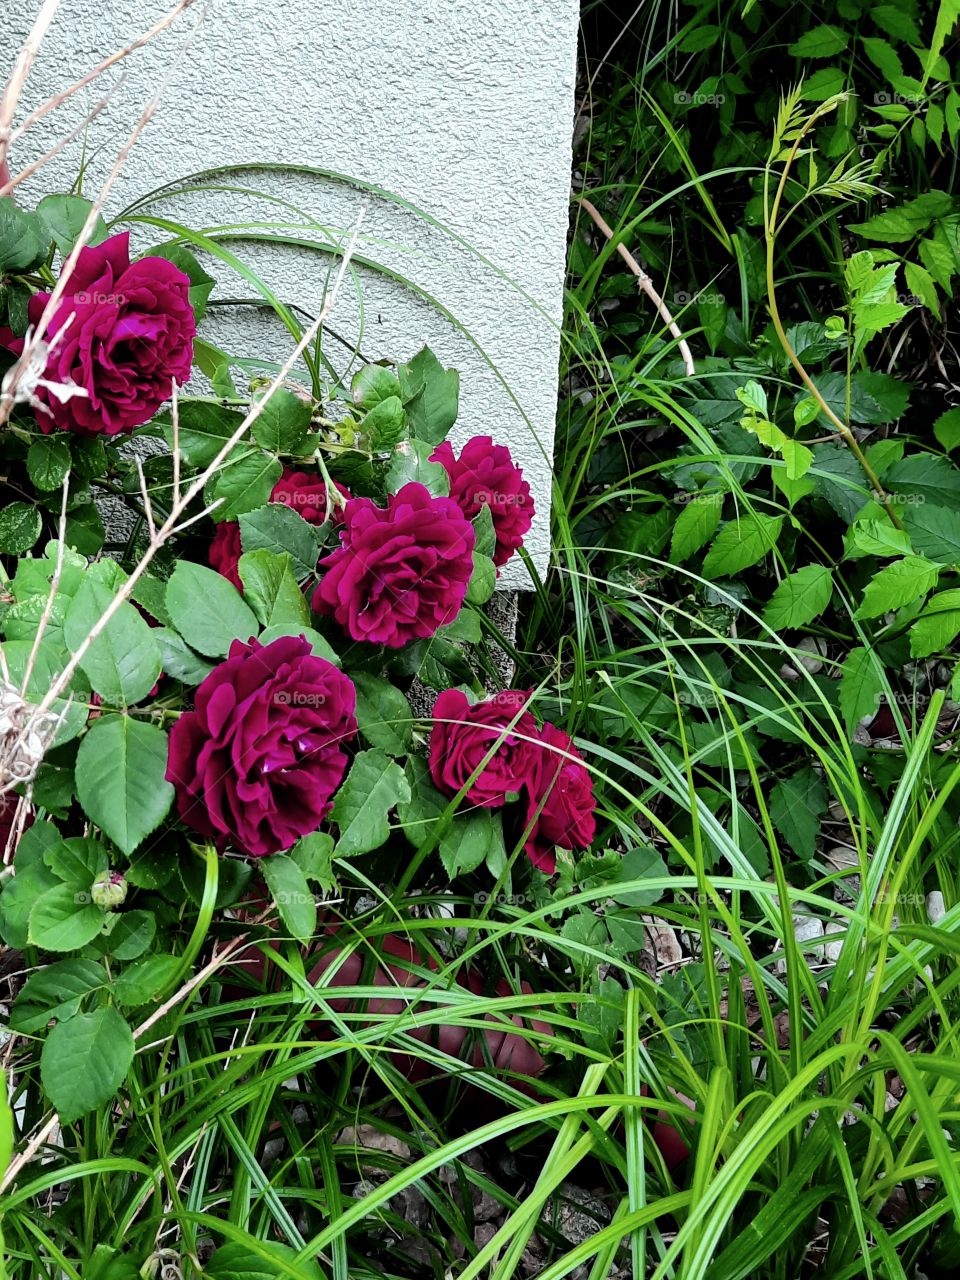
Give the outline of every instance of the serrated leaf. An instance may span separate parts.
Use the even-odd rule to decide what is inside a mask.
[[[774,824],[797,855],[805,861],[809,861],[815,853],[821,818],[826,811],[828,802],[827,792],[819,776],[808,764],[784,778],[773,788],[770,798],[770,815]]]
[[[201,653],[213,657],[226,657],[233,639],[247,641],[258,633],[259,627],[256,617],[234,586],[220,574],[208,568],[186,561],[180,561],[167,583],[166,604],[173,624],[189,645]]]
[[[829,603],[833,589],[833,581],[831,571],[824,566],[810,564],[788,575],[779,585],[764,610],[763,621],[773,629],[793,628],[803,626],[812,621],[824,611]]]
[[[106,1006],[87,1014],[81,1014],[57,1025],[46,1038],[41,1056],[41,1080],[45,1093],[58,1113],[61,1124],[67,1125],[110,1101],[125,1078],[133,1060],[134,1042],[130,1027],[114,1007]]]
[[[291,557],[293,570],[299,582],[315,571],[319,554],[320,536],[317,528],[288,506],[280,503],[269,503],[257,509],[243,514],[239,518],[242,550],[246,552],[265,550],[278,554],[286,553]]]
[[[244,598],[264,626],[286,625],[309,627],[310,615],[306,600],[294,574],[290,554],[277,555],[265,549],[242,554],[237,568],[244,587]]]
[[[414,717],[410,704],[402,691],[390,682],[372,674],[360,672],[353,675],[357,695],[356,716],[360,733],[366,742],[392,756],[402,756],[409,750],[412,740]]]
[[[849,34],[841,28],[830,24],[822,24],[806,30],[801,37],[788,47],[788,52],[797,58],[826,58],[835,56],[847,47],[849,40]]]
[[[63,1021],[77,1013],[82,1000],[92,992],[107,985],[108,977],[102,965],[92,960],[80,957],[73,957],[43,967],[29,976],[17,996],[10,1013],[9,1024],[12,1030],[28,1035],[35,1035],[43,1030],[51,1020]]]
[[[43,198],[37,206],[36,212],[44,226],[48,238],[54,242],[63,259],[70,254],[86,222],[92,207],[92,202],[80,196],[53,194]],[[102,216],[98,213],[94,220],[92,230],[85,243],[89,246],[99,246],[109,237],[109,230]]]
[[[199,469],[207,467],[217,456],[225,445],[236,433],[243,421],[243,415],[224,407],[214,400],[196,398],[179,400],[179,440],[181,456],[188,465]],[[173,433],[171,417],[167,412],[156,419],[162,427],[168,446],[173,448]]]
[[[317,909],[315,895],[310,889],[303,871],[294,859],[278,853],[260,860],[259,866],[283,922],[292,935],[300,941],[306,943],[313,937],[317,926]]]
[[[697,552],[710,540],[720,523],[724,498],[724,494],[710,491],[692,494],[679,514],[673,528],[670,549],[670,560],[675,563],[681,563]]]
[[[913,548],[917,554],[940,564],[956,566],[960,563],[960,511],[925,503],[921,505],[909,507],[903,512],[902,521],[912,541]]]
[[[148,834],[155,830],[167,814],[174,798],[174,788],[165,778],[168,750],[167,736],[157,725],[122,715],[101,718],[93,723],[80,744],[75,771],[78,800],[87,816],[126,854],[131,854]]]
[[[414,436],[432,445],[439,444],[447,435],[457,418],[459,393],[459,374],[455,369],[445,370],[433,352],[426,346],[407,363],[398,367],[397,372],[400,383],[403,405]]]
[[[43,258],[46,247],[46,230],[42,221],[37,215],[22,210],[10,196],[0,197],[0,276],[27,271]]]
[[[751,513],[729,523],[721,528],[711,545],[704,560],[702,570],[703,576],[710,579],[733,575],[755,564],[771,551],[776,544],[783,526],[783,518]]]
[[[464,814],[458,814],[444,833],[439,843],[439,855],[448,877],[452,882],[457,876],[468,874],[482,865],[490,858],[496,858],[505,854],[501,815],[483,809]]]
[[[960,503],[960,471],[947,459],[931,453],[918,453],[907,456],[890,468],[884,479],[885,486],[891,493],[912,496],[934,504],[946,505],[946,501]]]
[[[325,892],[332,890],[336,883],[332,863],[335,845],[332,836],[327,833],[315,832],[302,837],[290,851],[288,856],[294,861],[308,880],[316,881]]]
[[[445,468],[439,463],[429,462],[429,456],[434,446],[422,440],[413,439],[401,442],[394,450],[384,475],[384,481],[388,493],[396,493],[407,483],[414,482],[423,484],[433,496],[447,496],[449,492],[449,476]]]
[[[39,538],[42,527],[42,520],[40,512],[33,504],[22,502],[13,502],[7,504],[0,512],[0,554],[20,555],[29,550]]]
[[[388,816],[394,806],[410,801],[410,786],[400,766],[379,749],[359,751],[336,796],[331,817],[340,830],[336,853],[339,858],[371,852],[386,842],[390,830]]]
[[[102,931],[105,915],[104,911],[90,900],[89,894],[77,890],[76,886],[61,883],[41,893],[34,903],[29,914],[28,935],[30,943],[43,949],[56,952],[76,951],[90,942]]]
[[[840,708],[847,731],[851,736],[861,720],[876,713],[884,687],[882,665],[876,655],[866,648],[858,647],[851,650],[842,664],[839,694]]]
[[[918,600],[936,585],[940,570],[939,566],[917,556],[908,556],[901,560],[895,561],[881,569],[866,586],[861,604],[854,615],[858,618],[868,619],[877,617]]]
[[[925,658],[937,653],[949,651],[960,631],[960,590],[956,588],[935,594],[927,603],[923,611],[909,629],[911,657],[915,659]]]
[[[125,706],[138,702],[147,696],[156,683],[162,665],[159,647],[146,621],[129,601],[124,601],[84,654],[79,664],[92,686],[108,703]],[[122,570],[112,561],[104,560],[89,568],[66,612],[63,628],[64,638],[71,651],[76,653],[110,606],[125,579]]]
[[[219,522],[238,519],[241,515],[259,508],[268,503],[274,487],[281,477],[283,468],[279,460],[267,453],[257,450],[245,450],[234,460],[228,460],[216,476],[209,490],[211,501],[221,500],[214,513],[215,520]]]
[[[945,412],[937,418],[934,424],[934,434],[939,444],[948,452],[952,452],[960,443],[960,407],[955,407]]]
[[[850,529],[855,549],[863,554],[883,556],[901,556],[910,554],[913,549],[909,535],[905,529],[896,528],[887,518],[858,520]]]
[[[190,281],[188,296],[197,323],[205,316],[207,302],[216,282],[201,265],[193,253],[182,244],[164,245],[155,250],[151,256],[161,257],[173,263]]]
[[[64,439],[54,436],[41,436],[33,441],[27,453],[27,468],[31,481],[39,490],[50,491],[60,488],[71,465],[71,455],[69,445]]]
[[[311,405],[299,396],[284,388],[280,388],[265,402],[251,429],[254,439],[265,449],[273,453],[296,454],[302,447],[311,425]]]

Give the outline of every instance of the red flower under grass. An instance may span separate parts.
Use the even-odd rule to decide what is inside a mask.
[[[526,782],[529,799],[526,826],[533,825],[524,847],[532,864],[551,875],[556,869],[556,846],[571,850],[587,850],[595,836],[595,802],[590,774],[568,735],[552,724],[545,723],[539,735],[539,743],[531,754],[531,770]]]
[[[417,639],[429,638],[442,626],[453,621],[461,609],[473,569],[474,530],[454,500],[431,495],[424,485],[412,481],[388,497],[385,509],[366,498],[353,498],[345,505],[340,547],[319,562],[325,572],[313,596],[312,607],[316,612],[331,615],[353,640],[397,648]]]
[[[509,794],[518,794],[526,783],[533,764],[531,742],[538,737],[538,729],[532,716],[525,708],[530,692],[508,690],[471,705],[461,690],[453,689],[439,694],[433,709],[434,726],[431,734],[429,759],[431,775],[436,786],[448,794],[456,795],[472,776],[496,744],[495,752],[465,793],[469,803],[491,808],[504,806]]]
[[[175,786],[178,811],[184,823],[222,847],[228,843],[254,858],[290,848],[301,836],[314,832],[329,812],[348,760],[342,747],[356,735],[356,691],[350,679],[325,659],[315,656],[306,638],[280,637],[264,647],[256,640],[232,642],[229,656],[206,677],[196,691],[194,709],[181,715],[171,730],[166,777]]]
[[[496,542],[492,559],[498,568],[504,565],[521,545],[531,526],[535,511],[529,485],[524,479],[521,468],[513,462],[509,449],[505,446],[494,444],[491,436],[476,436],[469,440],[457,458],[450,443],[444,440],[431,455],[431,460],[444,466],[450,479],[450,496],[471,521],[485,505],[490,509]]]

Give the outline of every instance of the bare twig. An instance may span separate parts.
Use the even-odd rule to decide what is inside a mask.
[[[59,7],[61,0],[44,0],[30,33],[21,49],[13,69],[6,83],[0,103],[0,183],[6,183],[8,176],[7,156],[12,134],[11,125],[19,98],[41,44]]]
[[[695,364],[688,344],[663,299],[656,290],[649,275],[644,271],[625,245],[618,241],[615,246],[618,252],[636,278],[640,289],[650,299],[671,335],[676,338],[687,376],[695,376]],[[591,202],[586,197],[580,197],[578,201],[608,240],[615,240],[615,232]]]
[[[0,198],[8,195],[20,184],[31,177],[82,133],[87,127],[106,107],[117,86],[113,87],[85,116],[81,121],[52,147],[36,160],[14,176],[5,181],[0,176]]]

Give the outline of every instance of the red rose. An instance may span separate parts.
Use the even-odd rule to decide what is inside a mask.
[[[479,767],[493,747],[499,742],[495,752],[465,793],[471,803],[490,808],[503,806],[509,793],[519,793],[526,782],[532,764],[530,743],[539,735],[531,713],[524,709],[530,692],[504,691],[484,701],[471,705],[461,690],[453,689],[440,693],[433,708],[434,727],[431,734],[429,760],[431,775],[436,786],[447,794],[456,795]]]
[[[250,856],[259,857],[291,847],[301,836],[314,832],[332,807],[332,798],[343,776],[347,761],[342,746],[357,734],[355,687],[348,677],[327,661],[314,655],[306,638],[280,637],[264,647],[256,640],[232,642],[229,656],[206,677],[195,692],[195,709],[182,714],[171,730],[166,777],[176,788],[178,812],[185,823],[220,846],[229,842]]]
[[[5,792],[0,795],[0,860],[12,858],[14,853],[14,847],[8,851],[7,846],[13,831],[18,809],[22,798],[14,792]],[[22,826],[21,834],[33,824],[33,811],[29,807]]]
[[[521,544],[532,523],[534,510],[529,484],[524,480],[521,468],[513,463],[508,447],[494,444],[490,436],[477,436],[468,441],[457,460],[449,442],[443,441],[431,455],[431,460],[444,466],[450,478],[450,496],[471,521],[485,504],[490,509],[496,541],[493,559],[496,566],[503,567]]]
[[[529,801],[526,825],[534,824],[524,847],[533,865],[551,874],[556,868],[555,849],[558,845],[568,850],[588,848],[595,836],[595,805],[591,777],[570,738],[553,724],[545,723],[539,737],[539,744],[531,754],[532,767],[527,782]]]
[[[36,410],[37,423],[44,434],[58,428],[86,436],[127,432],[150,420],[171,394],[172,382],[186,383],[192,366],[195,319],[189,299],[190,280],[167,259],[149,256],[130,263],[128,232],[110,237],[101,246],[83,248],[43,337],[50,347],[44,378],[53,383],[82,387],[88,395],[75,395],[63,402],[44,388],[37,389],[36,398],[44,407]],[[38,324],[51,294],[38,292],[28,303],[29,324]],[[25,345],[7,332],[0,341],[19,355]]]
[[[239,574],[238,565],[242,550],[239,523],[235,521],[225,521],[216,525],[215,532],[208,551],[209,565],[230,581],[241,592],[243,587]]]
[[[422,484],[411,482],[387,499],[387,508],[381,508],[368,498],[350,499],[345,508],[340,547],[319,562],[326,571],[313,596],[312,607],[316,612],[331,615],[352,639],[398,648],[412,641],[429,637],[456,617],[462,606],[473,567],[474,530],[455,502],[448,498],[432,496]]]
[[[326,518],[327,506],[327,486],[318,472],[312,475],[286,467],[273,489],[269,501],[287,506],[313,524],[322,524]],[[225,521],[216,525],[214,536],[208,551],[208,563],[241,590],[243,589],[238,570],[238,563],[242,552],[239,523],[235,521]],[[329,519],[333,525],[343,524],[343,508],[331,502]],[[350,499],[349,490],[335,481],[338,490],[344,498]]]
[[[328,518],[333,525],[343,524],[343,507],[328,499],[327,485],[319,471],[312,474],[287,467],[273,489],[270,498],[271,502],[280,503],[292,509],[311,524],[323,524]],[[351,495],[345,487],[335,482],[336,487],[342,497],[348,500]]]

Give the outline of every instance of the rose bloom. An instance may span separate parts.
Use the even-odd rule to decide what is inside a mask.
[[[44,377],[50,383],[81,386],[88,394],[71,396],[63,402],[44,388],[38,388],[34,397],[43,407],[35,410],[40,431],[67,430],[84,436],[113,435],[129,431],[150,420],[171,394],[172,382],[186,383],[192,367],[195,320],[189,297],[190,280],[169,260],[148,256],[131,263],[129,256],[129,232],[111,237],[99,246],[83,248],[43,338],[50,346]],[[29,323],[37,325],[51,294],[36,293],[28,304]],[[0,343],[20,355],[25,340],[14,340],[8,329],[0,334]]]
[[[595,804],[591,777],[572,741],[565,732],[546,722],[539,735],[540,745],[532,752],[532,767],[527,782],[529,801],[525,826],[534,823],[524,847],[533,865],[551,874],[556,870],[555,846],[569,850],[589,848],[595,836]]]
[[[356,691],[351,680],[325,659],[314,655],[306,638],[280,637],[264,647],[256,640],[232,642],[229,656],[206,677],[196,691],[194,710],[183,713],[171,729],[166,777],[175,787],[179,816],[189,826],[221,847],[227,843],[256,858],[290,848],[300,837],[315,831],[332,807],[332,797],[342,779],[348,761],[342,747],[356,735]]]
[[[326,571],[314,594],[311,606],[316,612],[331,615],[353,640],[399,648],[411,641],[431,637],[440,627],[453,621],[462,607],[473,568],[474,530],[454,500],[432,496],[423,485],[412,481],[388,497],[385,509],[366,498],[354,498],[346,503],[340,536],[341,546],[319,562]]]
[[[287,506],[313,524],[323,524],[327,507],[327,487],[320,473],[310,474],[287,467],[273,488],[269,501]],[[242,584],[237,567],[242,551],[239,523],[235,521],[223,521],[217,525],[208,552],[208,563],[242,591]],[[330,502],[330,522],[334,525],[343,524],[343,508]],[[346,500],[350,498],[349,490],[335,481],[337,489]]]
[[[450,496],[459,506],[468,519],[472,520],[485,504],[490,509],[496,542],[492,559],[498,568],[503,566],[521,545],[533,522],[534,506],[529,485],[524,479],[521,468],[514,463],[507,447],[494,444],[490,436],[477,436],[468,441],[457,459],[449,442],[443,441],[431,455],[431,460],[444,466],[450,478]]]
[[[503,691],[484,701],[471,705],[461,690],[451,689],[439,694],[433,709],[434,726],[430,738],[429,762],[432,779],[439,789],[451,795],[457,794],[478,768],[494,745],[500,742],[493,755],[465,792],[470,803],[490,808],[503,806],[509,794],[520,792],[533,765],[531,740],[538,738],[537,726],[530,713],[524,709],[529,698],[529,691]],[[514,728],[505,731],[515,719]]]

